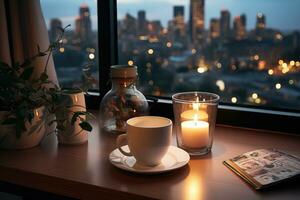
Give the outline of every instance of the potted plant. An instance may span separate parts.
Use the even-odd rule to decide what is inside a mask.
[[[50,111],[51,113],[55,113],[56,118],[49,123],[57,122],[57,136],[59,144],[66,144],[71,145],[84,143],[88,140],[88,136],[87,131],[92,131],[92,127],[86,120],[87,117],[93,117],[93,115],[86,111],[86,107],[84,94],[88,94],[85,91],[79,88],[74,88],[70,89],[64,89],[57,91],[52,94],[52,105]]]
[[[59,144],[79,144],[87,142],[88,136],[86,130],[91,130],[92,128],[86,121],[86,115],[90,114],[86,111],[84,93],[80,90],[72,90],[72,91],[66,90],[62,90],[62,92],[59,96],[56,106],[55,110],[57,126],[57,136]]]
[[[66,93],[71,93],[73,89],[67,90],[63,90],[58,86],[49,80],[47,73],[47,68],[50,57],[53,51],[55,51],[60,47],[63,34],[68,26],[61,30],[61,34],[56,41],[51,44],[45,51],[41,51],[39,47],[37,47],[37,54],[21,63],[15,63],[11,65],[0,61],[0,139],[0,148],[9,149],[21,149],[33,147],[39,144],[46,132],[47,126],[57,122],[59,128],[70,126],[78,126],[87,131],[91,131],[92,127],[83,116],[90,115],[89,112],[73,110],[71,117],[60,118],[54,119],[52,114],[58,114],[63,111],[60,101]],[[38,78],[31,77],[34,71],[33,61],[39,57],[42,57],[47,56],[44,70]],[[51,121],[47,123],[49,116]],[[72,105],[67,106],[72,107]]]
[[[45,134],[46,126],[45,122],[47,114],[46,112],[47,98],[47,91],[45,85],[50,83],[45,73],[42,73],[40,77],[36,79],[31,78],[35,68],[31,65],[33,60],[44,54],[40,52],[40,53],[21,64],[15,64],[11,65],[1,62],[0,65],[0,110],[0,126],[1,130],[0,137],[0,148],[13,149],[21,149],[36,146],[41,140]]]

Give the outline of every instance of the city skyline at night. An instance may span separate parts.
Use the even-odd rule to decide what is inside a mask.
[[[288,24],[292,28],[289,32],[280,27],[276,28],[272,24],[275,9],[273,14],[257,9],[254,15],[249,15],[249,11],[245,12],[241,9],[238,13],[229,4],[227,9],[221,8],[213,16],[209,10],[212,2],[216,3],[220,0],[189,0],[161,1],[160,7],[166,3],[170,6],[163,7],[165,11],[153,17],[154,10],[149,10],[148,4],[137,0],[131,0],[127,2],[118,1],[118,60],[119,64],[137,65],[139,72],[139,89],[146,95],[169,96],[177,92],[200,90],[219,94],[222,102],[251,105],[283,108],[300,107],[300,83],[299,79],[300,71],[300,34],[296,24],[291,19]],[[93,16],[95,0],[88,4],[83,0],[76,9],[77,13],[72,22],[77,25],[66,33],[65,49],[54,56],[59,77],[69,86],[78,83],[79,79],[74,80],[74,74],[79,72],[82,64],[91,61],[98,67],[97,27],[94,27]],[[84,22],[83,26],[78,26],[78,17],[83,4],[88,11],[88,17]],[[52,18],[53,24],[66,25],[63,17],[56,16]],[[84,26],[88,27],[90,34],[84,34],[78,37],[78,33],[87,30]],[[93,72],[96,76],[99,70],[95,67]],[[54,31],[49,30],[50,37]],[[238,2],[239,0],[224,0]],[[285,4],[281,4],[283,11]],[[153,4],[159,1],[153,0]],[[280,0],[274,0],[275,4]],[[91,38],[86,35],[93,35]]]
[[[178,4],[168,9],[173,12],[165,27],[160,19],[151,20],[147,11],[147,6],[143,5],[143,9],[137,11],[138,13],[143,12],[143,19],[147,24],[146,34],[141,34],[136,26],[140,20],[135,13],[127,12],[123,18],[118,18],[118,42],[119,62],[138,66],[140,77],[140,89],[146,94],[158,96],[170,96],[177,92],[200,90],[220,94],[222,102],[273,107],[287,107],[291,106],[300,107],[298,101],[300,97],[299,91],[300,83],[297,78],[300,72],[299,50],[300,44],[300,33],[294,29],[290,32],[286,32],[279,28],[270,27],[269,21],[272,21],[268,15],[259,11],[252,17],[241,11],[236,15],[229,9],[220,9],[219,14],[213,17],[209,17],[206,4],[210,0],[190,0],[189,7]],[[248,29],[250,20],[256,22]],[[210,22],[204,25],[205,20]],[[187,18],[191,20],[182,20]]]
[[[206,13],[205,27],[209,26],[209,19],[218,17],[219,11],[225,9],[230,10],[232,15],[238,15],[244,12],[249,19],[246,29],[252,29],[256,25],[255,17],[257,13],[264,13],[268,18],[267,20],[270,28],[279,28],[284,31],[300,30],[300,12],[297,11],[300,6],[300,1],[288,0],[265,0],[267,1],[255,0],[248,1],[242,0],[207,0],[205,5]],[[126,13],[131,13],[136,17],[138,10],[145,10],[148,14],[148,19],[153,20],[161,20],[163,26],[166,26],[168,21],[173,15],[172,9],[174,5],[179,5],[184,6],[185,15],[186,15],[185,21],[188,21],[189,11],[189,0],[154,0],[150,1],[132,0],[118,0],[118,17],[119,19],[124,17]],[[77,10],[81,3],[85,3],[89,5],[91,12],[91,17],[93,30],[97,30],[97,4],[95,0],[73,1],[75,0],[41,0],[42,7],[46,12],[43,13],[48,25],[50,20],[50,19],[58,17],[62,20],[63,25],[72,24],[72,30],[75,26],[74,23],[74,19],[77,15]],[[162,7],[164,8],[164,12],[160,12]]]

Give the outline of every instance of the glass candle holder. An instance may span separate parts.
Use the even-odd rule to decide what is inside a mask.
[[[213,135],[214,135],[218,104],[220,99],[218,95],[210,93],[202,92],[186,92],[182,93],[177,93],[172,96],[175,121],[175,127],[177,143],[179,147],[187,151],[191,155],[203,155],[208,153],[211,151],[213,140]]]

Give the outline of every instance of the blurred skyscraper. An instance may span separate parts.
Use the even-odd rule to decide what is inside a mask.
[[[222,10],[221,13],[220,23],[220,27],[221,35],[223,39],[229,37],[230,35],[230,17],[231,19],[230,12],[227,10]]]
[[[60,32],[59,28],[62,28],[62,22],[61,20],[57,18],[53,18],[52,20],[51,18],[50,25],[49,35],[50,39],[52,42],[56,40]]]
[[[204,41],[204,30],[205,26],[204,19],[204,12],[205,0],[190,0],[190,20],[189,18],[190,28],[191,40],[194,45],[198,46],[202,46]]]
[[[239,16],[236,16],[234,19],[233,26],[234,32],[234,36],[236,40],[241,40],[246,38],[246,16],[243,14]]]
[[[89,42],[91,38],[92,31],[90,15],[90,11],[88,5],[86,4],[82,4],[79,9],[79,17],[76,19],[75,24],[76,28],[75,26],[76,35],[80,38],[81,42]]]
[[[175,38],[178,39],[180,37],[185,36],[185,30],[184,13],[184,6],[174,6],[173,9],[173,16],[174,30]]]
[[[176,18],[178,16],[184,16],[184,6],[174,6],[173,9],[173,17]]]
[[[137,22],[138,34],[141,35],[146,35],[147,33],[147,27],[146,12],[144,10],[140,10],[139,12],[138,10],[138,17]]]
[[[268,35],[265,31],[266,25],[266,19],[264,14],[260,13],[258,13],[256,17],[256,21],[255,34],[256,40],[260,41],[264,39],[262,38],[266,38],[271,35],[269,33]]]
[[[216,39],[220,37],[220,20],[216,18],[212,18],[210,21],[210,36],[211,40],[212,40]]]
[[[247,23],[246,20],[246,16],[247,15],[243,14],[240,16],[242,24],[246,31],[246,27]]]
[[[158,36],[160,33],[163,27],[162,26],[160,20],[152,20],[154,21],[150,21],[148,24],[148,28],[149,34],[151,36]]]
[[[260,13],[258,13],[256,19],[256,29],[264,29],[266,26],[266,19],[264,14]]]
[[[123,34],[131,35],[135,36],[137,32],[137,22],[136,18],[134,18],[131,14],[127,13],[125,16],[123,21],[122,22],[122,28]]]

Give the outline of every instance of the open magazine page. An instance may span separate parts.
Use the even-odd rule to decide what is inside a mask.
[[[282,152],[276,150],[268,149],[261,149],[259,150],[251,151],[229,160],[235,164],[235,166],[230,166],[233,168],[238,167],[241,169],[236,169],[247,176],[252,178],[256,181],[263,186],[265,186],[300,174],[300,159]],[[230,161],[226,163],[230,165]]]

